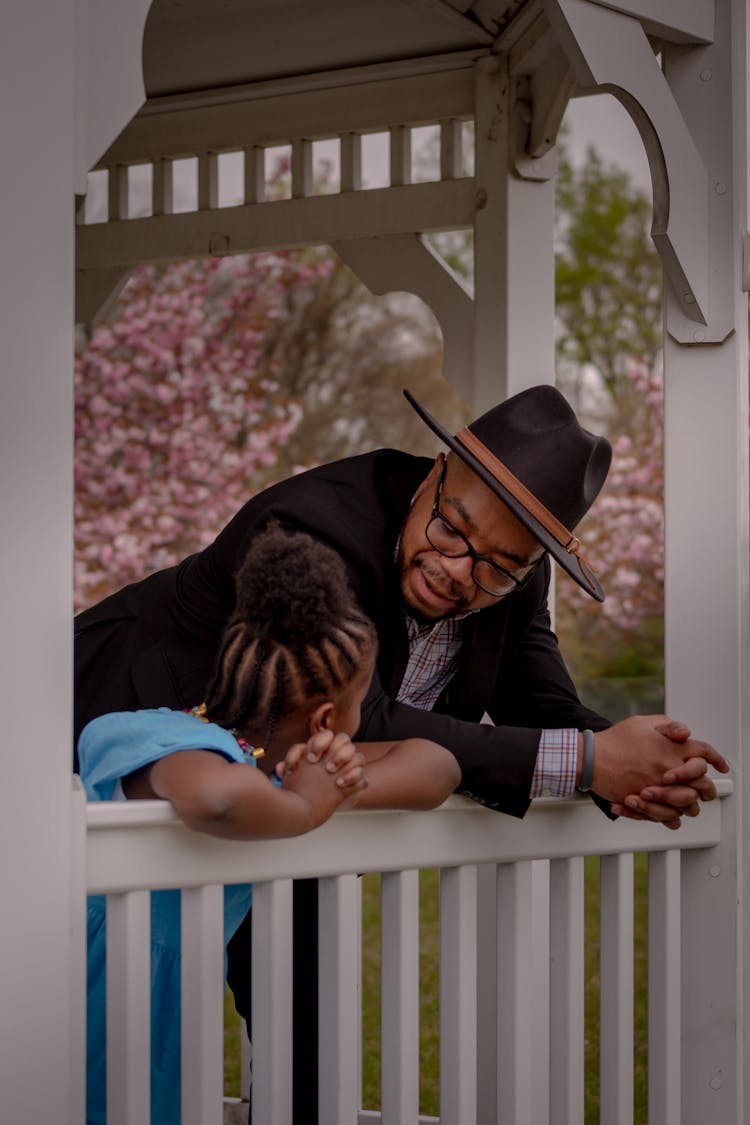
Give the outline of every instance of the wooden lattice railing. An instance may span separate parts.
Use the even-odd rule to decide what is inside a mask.
[[[340,814],[304,839],[232,844],[185,830],[164,802],[86,805],[80,790],[74,793],[73,816],[80,861],[74,895],[81,922],[71,980],[78,991],[74,1059],[74,1120],[83,1121],[84,906],[86,893],[108,893],[108,970],[120,1000],[108,1041],[108,1079],[124,1092],[110,1125],[143,1125],[148,1113],[148,889],[183,887],[183,1122],[187,1125],[220,1125],[222,1117],[222,883],[254,882],[254,1025],[253,1102],[256,1122],[290,1122],[291,998],[291,877],[320,877],[320,1119],[326,1125],[417,1120],[419,1080],[417,956],[419,945],[417,870],[440,868],[440,1120],[446,1125],[498,1122],[583,1122],[584,1038],[583,855],[601,855],[601,1099],[618,1110],[611,1120],[632,1120],[633,1034],[633,852],[649,852],[649,1106],[680,1106],[681,979],[691,980],[691,967],[680,963],[680,850],[712,847],[721,838],[721,800],[708,805],[676,835],[654,825],[607,821],[589,801],[538,802],[521,822],[456,798],[430,813],[355,812]],[[360,1098],[360,920],[358,872],[382,871],[382,1112],[363,1110]],[[721,782],[723,796],[731,792],[731,782]],[[681,1121],[692,1122],[687,1105]]]

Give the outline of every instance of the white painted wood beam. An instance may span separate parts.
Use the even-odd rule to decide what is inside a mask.
[[[81,1122],[85,1120],[86,1102],[86,1055],[87,927],[86,923],[87,907],[85,887],[86,845],[86,794],[79,777],[73,774],[70,806],[71,858],[70,875],[71,899],[71,961],[69,975],[70,997],[70,1122]]]
[[[115,267],[90,270],[76,270],[75,319],[76,324],[94,325],[105,316],[119,295],[131,272],[129,268]]]
[[[601,857],[600,917],[600,1125],[632,1125],[633,1113],[633,855],[621,854]]]
[[[534,1066],[533,1007],[540,997],[534,974],[532,896],[532,864],[522,862],[513,864],[499,864],[497,871],[497,1001],[498,1035],[497,1102],[498,1120],[516,1125],[536,1125],[534,1087],[539,1078]]]
[[[473,394],[470,400],[477,411],[488,409],[503,398],[539,382],[552,382],[554,375],[554,189],[548,171],[535,182],[538,170],[525,178],[513,174],[511,162],[516,144],[515,98],[507,70],[507,56],[480,61],[477,69],[475,155],[477,205],[474,230],[474,300],[475,304]],[[557,155],[552,150],[543,161],[551,164]]]
[[[265,165],[265,149],[259,146],[251,145],[244,149],[244,203],[249,204],[264,203],[266,196]]]
[[[448,119],[441,122],[440,129],[440,176],[441,180],[460,178],[463,174],[463,148],[462,121],[454,119]]]
[[[688,50],[681,47],[665,46],[662,53],[664,73],[681,114],[697,147],[708,173],[707,225],[708,229],[707,270],[709,281],[709,313],[707,326],[695,325],[684,313],[671,290],[665,293],[666,329],[679,343],[698,344],[721,343],[736,327],[736,298],[735,280],[740,273],[738,231],[746,228],[748,199],[746,186],[736,179],[736,170],[747,153],[746,113],[747,91],[745,83],[739,83],[733,98],[732,88],[735,59],[739,53],[738,44],[745,41],[744,32],[731,24],[728,0],[724,0],[718,7],[715,42],[705,47]],[[746,3],[739,3],[745,20],[748,14]]]
[[[341,812],[301,841],[293,839],[254,842],[253,847],[194,833],[184,827],[166,802],[155,801],[124,802],[125,807],[110,807],[108,802],[87,805],[87,889],[90,894],[141,887],[199,886],[216,880],[218,872],[227,883],[337,875],[344,867],[351,872],[402,870],[405,854],[413,867],[433,867],[535,858],[614,854],[634,850],[662,851],[674,846],[673,836],[656,823],[606,820],[592,802],[582,799],[535,802],[522,821],[503,816],[458,796],[450,798],[439,810],[419,813],[417,833],[414,819],[396,811]],[[721,840],[724,799],[702,805],[700,816],[682,825],[680,832],[681,851],[712,847]],[[722,798],[733,792],[732,782],[720,778],[716,784]]]
[[[113,220],[127,220],[129,216],[129,196],[128,167],[121,165],[117,165],[109,168],[108,179],[108,219]]]
[[[350,132],[342,135],[340,139],[340,187],[342,192],[359,191],[362,187],[362,139],[360,133]]]
[[[557,32],[581,86],[611,92],[622,102],[639,130],[648,157],[654,191],[652,236],[678,303],[687,321],[706,326],[709,319],[708,223],[708,179],[705,165],[638,20],[585,0],[544,0],[548,18]]]
[[[181,1125],[222,1125],[224,952],[223,930],[224,888],[218,884],[184,890],[181,895]]]
[[[173,196],[174,174],[173,162],[167,158],[152,162],[152,214],[156,216],[172,214],[174,203]]]
[[[218,155],[212,152],[199,154],[198,163],[198,210],[205,211],[214,209],[218,203]]]
[[[473,61],[464,59],[459,67],[389,77],[388,67],[379,74],[368,71],[366,80],[348,84],[346,74],[327,76],[327,85],[311,82],[309,87],[287,86],[283,81],[275,84],[205,92],[200,95],[169,96],[149,101],[101,158],[97,167],[140,162],[166,156],[193,155],[210,147],[215,152],[241,150],[252,144],[272,146],[301,136],[314,140],[346,133],[385,130],[395,122],[427,124],[451,117],[469,118],[473,109]]]
[[[106,939],[106,998],[107,1120],[113,1125],[141,1125],[150,1115],[150,892],[144,890],[107,896]]]
[[[473,6],[471,2],[467,3],[463,0],[410,0],[411,4],[424,9],[425,17],[434,20],[438,17],[448,21],[460,32],[464,35],[468,33],[480,44],[491,44],[496,29],[491,25],[487,28],[479,22],[472,11],[471,15],[465,15]]]
[[[472,350],[474,311],[472,298],[461,278],[416,233],[395,236],[334,242],[333,248],[371,292],[381,295],[393,291],[406,291],[418,295],[435,314],[443,333],[444,355],[443,365],[446,378],[465,397],[471,394]]]
[[[77,3],[75,21],[76,104],[74,150],[76,190],[85,193],[85,176],[105,149],[136,113],[146,99],[142,70],[142,39],[151,0],[134,0],[126,5],[114,0],[97,0],[97,3]]]
[[[381,884],[381,1026],[384,1031],[381,1044],[381,1101],[382,1125],[396,1125],[417,1120],[419,1108],[419,1069],[413,1065],[419,1054],[419,872],[415,870],[383,873]]]
[[[567,60],[561,52],[549,56],[542,65],[534,70],[530,77],[530,88],[532,113],[526,149],[529,157],[536,160],[544,156],[555,144],[562,120],[576,85],[576,80]]]
[[[392,126],[389,131],[390,137],[389,149],[390,153],[390,182],[393,187],[412,183],[412,145],[411,130],[407,125]]]
[[[292,880],[257,883],[253,889],[252,936],[252,1026],[263,1030],[253,1036],[252,1064],[253,1068],[252,1096],[254,1121],[289,1125],[292,1119],[292,1105],[290,1076],[292,1064]]]
[[[275,201],[272,205],[250,204],[211,210],[76,227],[79,269],[131,267],[144,262],[307,245],[390,234],[412,234],[417,214],[420,228],[426,232],[471,226],[475,208],[473,180],[461,180],[426,183],[301,199]]]
[[[292,197],[296,199],[307,198],[313,193],[312,141],[302,139],[294,141],[292,145],[291,176],[291,185]]]
[[[678,849],[649,857],[648,931],[648,1119],[663,1125],[680,1125],[683,1121],[681,1098],[682,1081],[681,1070],[681,1041],[674,1029],[681,1027],[681,857]]]
[[[355,923],[358,916],[358,879],[356,875],[344,875],[319,880],[319,1117],[327,1125],[347,1125],[356,1119],[358,1104],[358,1072],[360,1005],[359,972],[359,928]]]
[[[647,33],[665,38],[669,41],[688,43],[692,42],[707,43],[713,41],[715,0],[590,0],[590,2],[639,19]]]
[[[550,1013],[549,1031],[550,1079],[549,1118],[550,1125],[570,1125],[584,1120],[584,1043],[585,1029],[584,1006],[584,866],[582,857],[551,861],[550,882]]]
[[[458,866],[440,870],[440,1125],[465,1125],[476,1120],[477,1092],[476,1088],[477,1058],[477,973],[475,924],[477,883],[475,867]]]

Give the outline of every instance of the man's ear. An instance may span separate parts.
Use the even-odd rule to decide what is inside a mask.
[[[330,716],[333,709],[333,701],[327,701],[318,705],[310,714],[309,719],[310,735],[329,728]]]

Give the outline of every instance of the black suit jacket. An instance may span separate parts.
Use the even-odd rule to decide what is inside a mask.
[[[362,606],[375,623],[379,638],[378,666],[363,707],[359,740],[395,739],[417,735],[442,743],[456,755],[462,771],[461,791],[493,808],[517,815],[525,813],[541,729],[564,726],[601,729],[608,723],[581,704],[563,663],[546,609],[551,567],[547,558],[527,587],[466,619],[459,669],[431,713],[394,702],[408,659],[408,641],[394,558],[397,539],[414,493],[429,471],[431,461],[392,450],[382,450],[319,467],[269,488],[248,502],[208,548],[175,566],[121,590],[76,618],[76,738],[85,722],[105,711],[157,706],[190,707],[203,699],[222,628],[234,605],[234,578],[251,538],[275,518],[288,528],[305,530],[333,546],[345,559]],[[486,711],[496,726],[479,723]]]

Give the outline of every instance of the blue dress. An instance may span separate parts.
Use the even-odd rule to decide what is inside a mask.
[[[79,739],[80,775],[89,801],[117,800],[118,782],[135,770],[181,750],[201,749],[217,752],[229,760],[255,766],[255,761],[226,729],[184,713],[161,709],[106,714],[87,724]],[[151,893],[151,1125],[180,1125],[180,890],[170,890]],[[87,1125],[106,1125],[106,897],[89,895],[87,917],[88,953],[87,1032]],[[227,945],[251,905],[251,885],[246,884],[224,887],[224,941]]]

